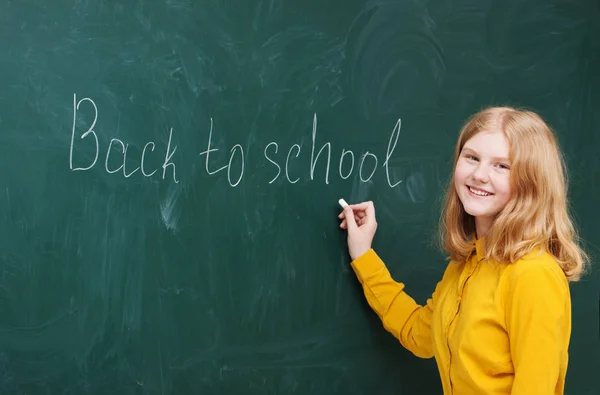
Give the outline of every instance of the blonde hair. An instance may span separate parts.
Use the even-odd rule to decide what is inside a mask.
[[[466,142],[481,130],[501,130],[509,141],[511,166],[510,175],[511,198],[495,219],[485,239],[485,258],[501,262],[514,262],[538,247],[555,257],[569,281],[577,281],[584,272],[588,258],[577,242],[577,235],[568,212],[567,195],[566,168],[553,132],[540,116],[532,112],[508,107],[490,107],[471,116],[462,129],[455,149],[454,168]],[[449,185],[440,225],[440,242],[453,261],[464,262],[473,250],[473,237],[475,233],[475,219],[465,212],[452,180]]]

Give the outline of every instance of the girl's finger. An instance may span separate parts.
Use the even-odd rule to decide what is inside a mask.
[[[365,210],[367,215],[368,215],[372,218],[375,218],[375,210],[374,205],[373,203],[369,201],[370,202],[366,202],[366,206]]]
[[[358,204],[349,205],[352,209],[354,212],[361,211],[366,211],[369,206],[369,205],[373,203],[367,201],[367,202],[358,203]]]

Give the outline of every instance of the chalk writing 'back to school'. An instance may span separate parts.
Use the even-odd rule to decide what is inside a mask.
[[[173,127],[169,131],[169,138],[165,147],[158,147],[154,141],[147,141],[141,151],[141,156],[132,159],[128,143],[116,138],[110,138],[108,145],[104,149],[100,145],[99,131],[95,130],[99,113],[97,104],[90,98],[78,99],[73,95],[73,120],[69,156],[69,166],[72,171],[88,171],[98,166],[103,166],[106,172],[128,178],[133,176],[152,177],[179,183],[175,159],[179,147],[173,143]],[[401,128],[401,120],[398,119],[389,137],[387,149],[383,163],[375,153],[365,151],[357,158],[352,150],[342,149],[336,164],[332,164],[337,167],[336,175],[345,180],[357,172],[361,182],[368,182],[372,180],[377,170],[381,168],[385,170],[385,178],[389,186],[393,188],[403,181],[394,179],[390,168],[390,161],[396,148]],[[214,121],[211,117],[206,149],[197,154],[203,162],[206,173],[210,176],[225,175],[230,186],[235,187],[242,182],[246,169],[246,157],[243,146],[237,143],[231,148],[228,155],[213,146]],[[277,141],[271,141],[262,149],[263,159],[269,163],[267,167],[272,174],[268,183],[272,184],[279,179],[292,184],[299,182],[302,174],[292,174],[291,165],[294,161],[298,161],[303,148],[302,144],[294,144],[289,147],[281,147]],[[324,161],[325,167],[323,179],[329,185],[333,155],[331,142],[327,142],[318,147],[317,141],[317,115],[314,114],[312,126],[312,142],[310,148],[310,162],[305,165],[312,181],[317,177],[315,169],[319,160]],[[86,131],[77,130],[77,116],[81,106],[88,104],[93,110],[93,120]],[[90,149],[94,152],[92,160],[88,155],[77,155],[81,151],[88,153]],[[156,165],[158,158],[163,165]],[[131,167],[132,162],[137,165]]]

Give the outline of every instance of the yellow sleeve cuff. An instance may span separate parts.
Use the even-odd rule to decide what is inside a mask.
[[[371,249],[350,263],[360,283],[362,284],[375,275],[376,275],[382,271],[388,271],[384,263],[374,250]]]

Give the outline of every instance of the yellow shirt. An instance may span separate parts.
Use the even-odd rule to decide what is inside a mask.
[[[571,310],[569,286],[565,274],[551,255],[537,251],[511,264],[501,264],[484,260],[483,239],[476,242],[476,252],[464,263],[450,262],[432,296],[423,307],[419,305],[404,291],[404,284],[394,281],[382,261],[372,249],[351,263],[362,286],[369,305],[379,316],[386,330],[393,334],[405,348],[420,358],[435,358],[440,374],[444,394],[468,395],[473,394],[487,394],[538,395],[563,394],[568,360],[568,350],[571,328]]]

